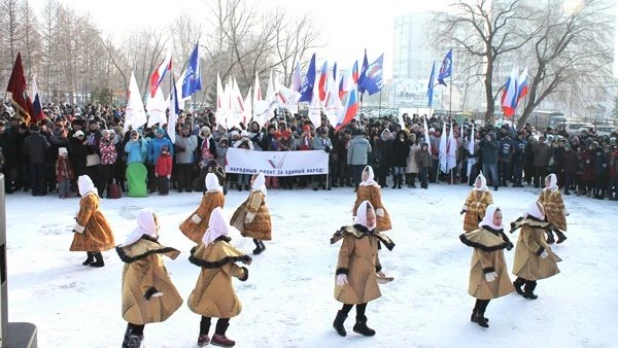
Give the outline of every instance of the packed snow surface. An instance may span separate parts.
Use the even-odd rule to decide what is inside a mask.
[[[530,301],[514,294],[492,301],[485,315],[490,318],[490,329],[483,329],[469,321],[474,301],[467,293],[471,249],[459,242],[463,218],[459,213],[469,188],[465,186],[432,185],[428,190],[383,188],[383,201],[392,218],[393,230],[388,233],[397,245],[393,251],[381,250],[381,260],[385,274],[396,278],[392,283],[381,285],[382,297],[367,306],[368,325],[378,331],[374,338],[364,338],[352,332],[354,309],[346,322],[348,337],[339,337],[331,326],[340,304],[333,299],[334,276],[340,244],[330,245],[329,239],[338,228],[352,221],[351,211],[355,196],[350,188],[314,192],[310,190],[270,190],[267,200],[272,216],[273,238],[264,254],[254,258],[247,282],[233,281],[244,307],[240,316],[232,319],[227,335],[237,341],[237,347],[615,347],[618,339],[615,321],[618,317],[618,262],[617,203],[572,196],[564,197],[568,211],[568,240],[553,249],[563,259],[558,276],[538,282],[538,300]],[[7,227],[9,306],[10,322],[31,322],[39,326],[38,347],[120,347],[126,324],[121,316],[121,273],[123,265],[113,249],[104,253],[106,267],[99,269],[81,266],[86,254],[69,252],[78,198],[61,200],[53,196],[35,198],[20,192],[7,197]],[[201,193],[173,193],[167,197],[104,199],[101,208],[114,230],[117,244],[122,243],[135,224],[134,216],[139,209],[149,207],[158,212],[162,224],[160,242],[183,251],[176,261],[164,260],[185,303],[167,322],[146,325],[144,346],[148,348],[165,347],[196,347],[200,317],[189,310],[186,301],[199,275],[199,269],[187,260],[193,244],[180,233],[178,226],[199,205]],[[538,190],[507,188],[493,193],[495,202],[503,209],[506,223],[515,220],[538,195]],[[226,197],[226,211],[230,215],[249,193],[230,191]],[[252,241],[233,235],[232,243],[249,254],[254,247]],[[511,270],[514,253],[507,251],[507,262]],[[510,238],[516,243],[517,232]]]

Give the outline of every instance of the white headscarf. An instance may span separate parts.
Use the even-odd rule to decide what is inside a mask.
[[[261,172],[256,176],[252,185],[252,191],[261,191],[264,195],[265,196],[267,195],[267,191],[265,183],[265,178],[264,174]]]
[[[482,227],[487,226],[495,230],[499,230],[503,229],[503,223],[499,226],[494,225],[493,222],[493,217],[497,210],[500,210],[498,206],[493,204],[490,204],[486,209],[485,215],[483,219],[479,224],[479,228],[484,228]]]
[[[154,216],[154,212],[150,209],[142,209],[137,212],[137,226],[131,233],[121,247],[125,247],[133,244],[139,240],[143,235],[146,235],[154,238],[158,238],[157,226],[155,220]]]
[[[540,220],[545,220],[545,216],[543,212],[541,210],[539,206],[541,204],[537,201],[534,201],[528,208],[524,217],[526,217],[530,216],[536,218]]]
[[[473,190],[480,191],[487,191],[489,190],[486,184],[486,179],[482,173],[480,173],[477,177],[474,185]],[[476,187],[476,180],[480,180],[481,182],[481,187],[479,188]]]
[[[363,201],[358,207],[356,213],[356,218],[354,222],[354,224],[359,224],[363,226],[369,228],[367,229],[372,230],[376,228],[376,221],[378,220],[374,220],[374,224],[372,226],[368,226],[367,223],[367,208],[370,207],[373,209],[373,207],[369,201]]]
[[[235,231],[239,233],[238,230],[229,223],[230,219],[221,207],[217,207],[212,211],[210,216],[208,228],[203,236],[202,241],[204,245],[208,245],[212,243],[217,239],[222,236],[228,236],[230,232]]]
[[[368,179],[365,181],[363,181],[359,184],[362,186],[370,186],[374,185],[378,186],[378,183],[374,180],[375,174],[374,176],[374,172],[371,166],[366,166],[363,170],[363,172],[367,172],[368,174]]]
[[[546,190],[547,189],[550,191],[554,191],[558,190],[557,179],[556,175],[552,173],[553,174],[548,175],[546,179],[549,179],[549,186],[546,186]]]
[[[223,190],[222,186],[220,185],[218,177],[213,173],[208,173],[205,179],[205,183],[207,191],[215,191],[222,192]]]
[[[79,194],[83,197],[91,193],[98,195],[98,193],[97,189],[89,176],[85,175],[82,175],[78,177],[78,186]]]

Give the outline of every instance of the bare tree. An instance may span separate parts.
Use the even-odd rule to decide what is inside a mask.
[[[531,13],[532,20],[540,30],[534,32],[531,50],[535,66],[529,86],[529,93],[522,117],[518,120],[518,126],[522,126],[534,110],[538,106],[549,96],[562,88],[571,92],[569,100],[573,100],[576,95],[583,95],[585,85],[587,89],[595,85],[611,86],[611,65],[613,61],[613,18],[605,14],[609,6],[605,0],[583,0],[578,8],[566,9],[562,6],[563,1],[551,0],[543,8]]]
[[[308,14],[287,22],[280,22],[276,27],[276,50],[278,59],[281,63],[281,69],[285,83],[289,85],[291,81],[293,71],[297,64],[305,61],[309,51],[318,48],[317,42],[319,38],[319,33],[314,26]]]
[[[434,37],[445,46],[457,48],[471,57],[471,61],[476,65],[483,64],[484,85],[486,104],[486,111],[485,116],[486,122],[493,122],[496,100],[499,94],[494,89],[496,64],[503,55],[518,50],[532,39],[531,33],[522,33],[520,28],[524,19],[522,12],[523,6],[520,0],[479,0],[473,1],[459,0],[450,6],[455,11],[447,16],[442,15],[436,19],[438,29]]]
[[[0,0],[0,13],[2,13],[2,26],[0,29],[2,31],[3,41],[3,46],[8,48],[12,59],[16,58],[19,42],[22,37],[23,31],[21,23],[19,19],[19,9],[20,5],[19,0]]]

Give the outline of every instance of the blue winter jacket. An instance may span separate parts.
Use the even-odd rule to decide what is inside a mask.
[[[138,141],[128,141],[125,146],[124,149],[127,154],[127,164],[138,163],[144,163],[146,159],[147,151],[147,141],[143,139],[139,139]]]
[[[148,144],[148,151],[147,160],[148,164],[152,165],[156,164],[161,153],[161,150],[163,146],[167,145],[169,151],[171,156],[175,155],[173,151],[174,150],[172,142],[166,138],[153,138]]]

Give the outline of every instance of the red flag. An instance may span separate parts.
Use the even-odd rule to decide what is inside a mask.
[[[24,75],[24,69],[22,63],[21,55],[18,51],[17,57],[8,84],[7,91],[11,93],[12,103],[18,114],[21,115],[26,124],[30,124],[31,117],[34,113],[34,110],[32,102],[27,92],[27,84]]]

